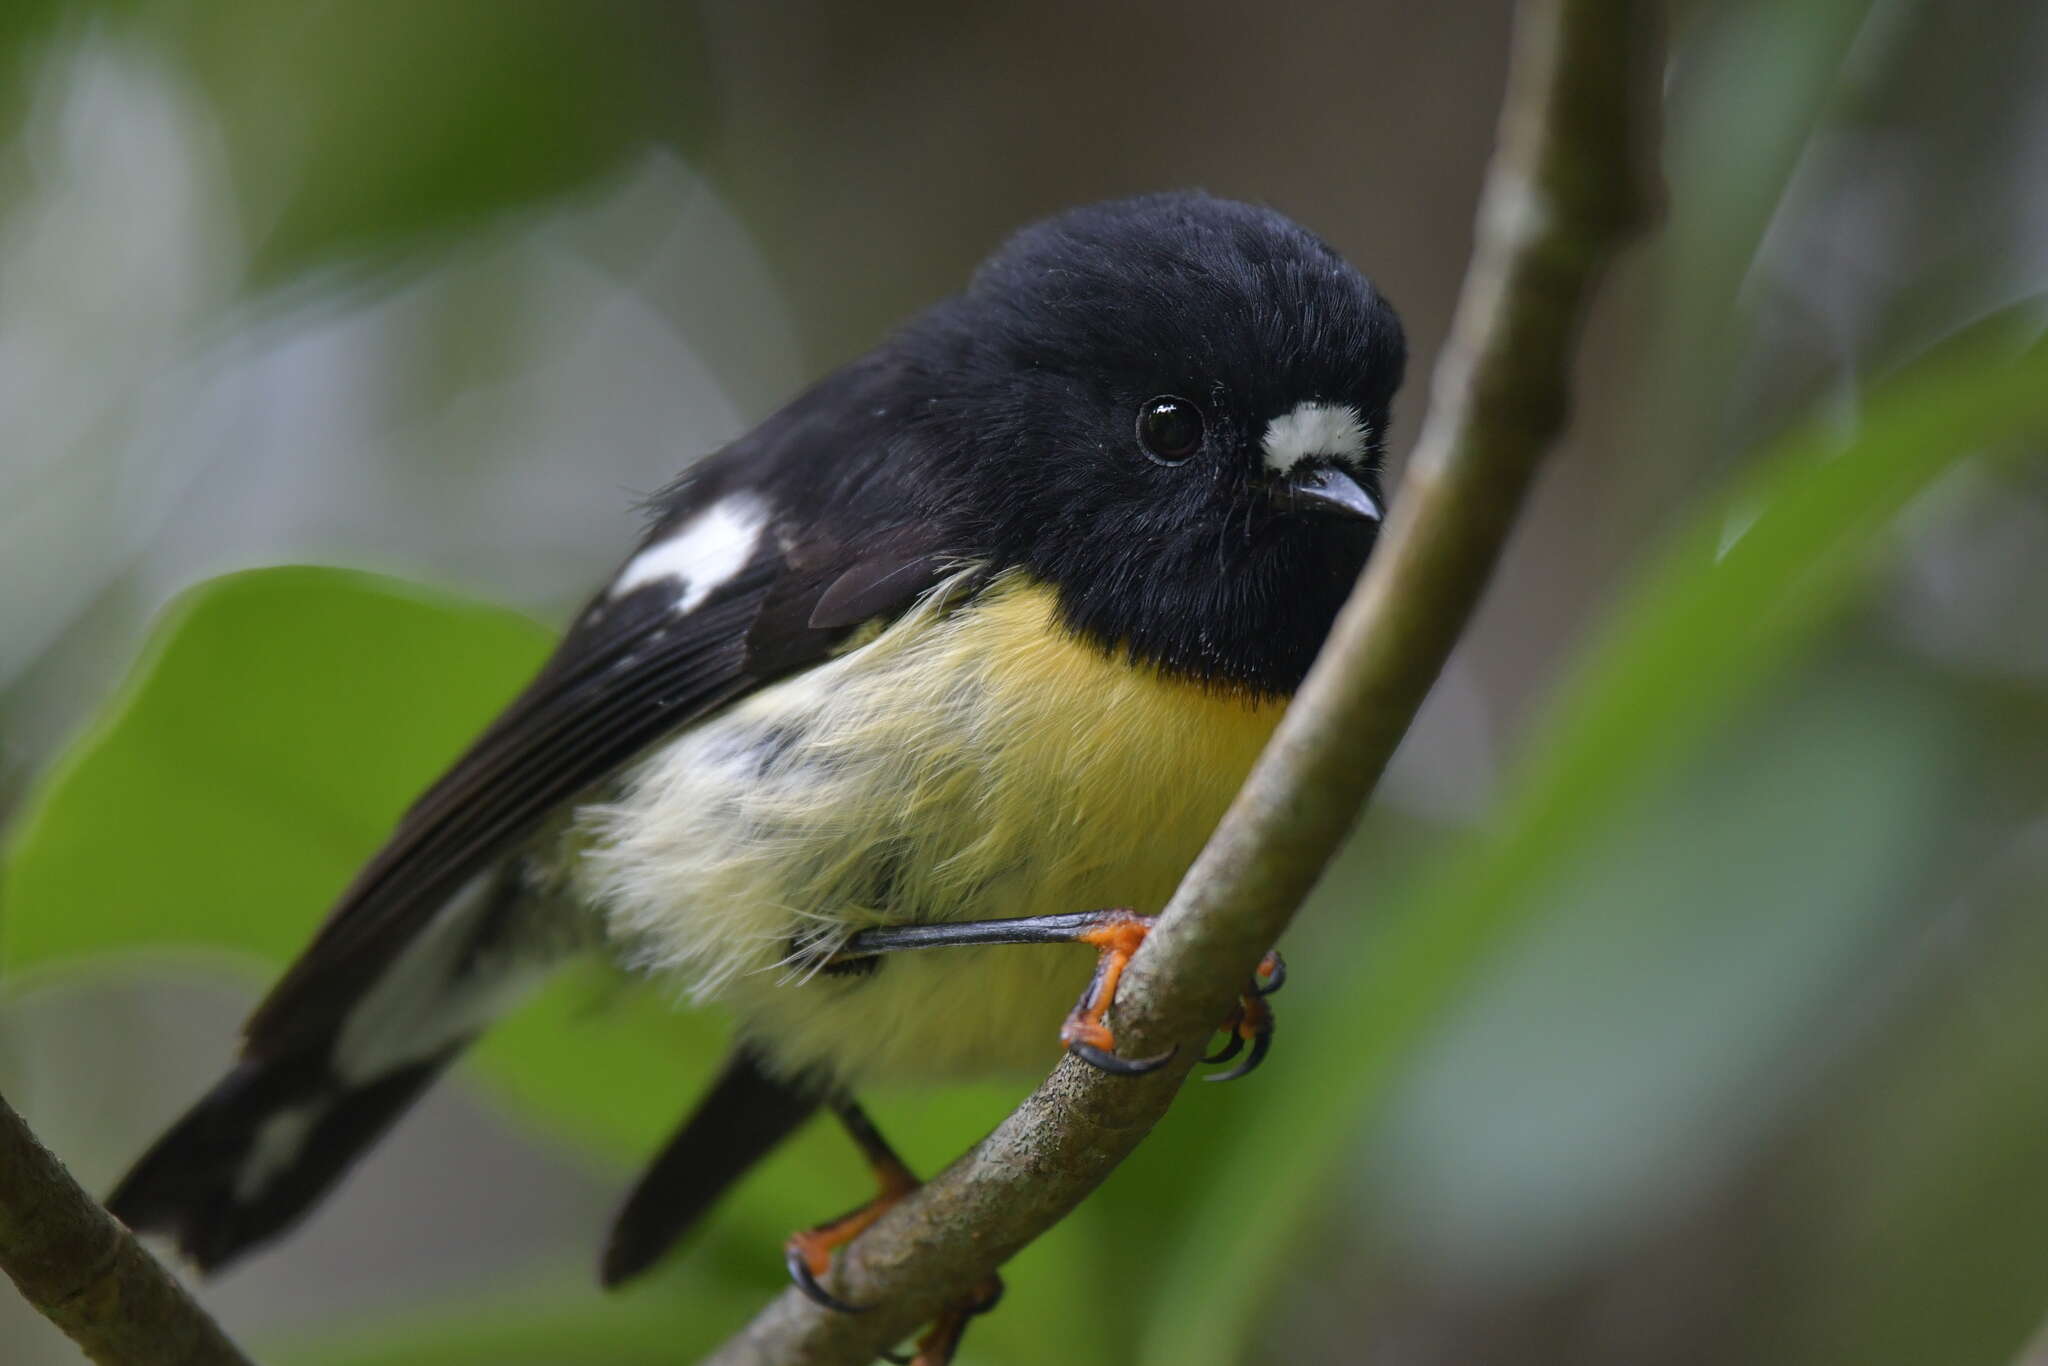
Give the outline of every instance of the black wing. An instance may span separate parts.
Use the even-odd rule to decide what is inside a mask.
[[[915,522],[876,523],[868,509],[848,506],[822,513],[794,488],[779,504],[796,509],[785,517],[770,511],[749,560],[684,612],[683,580],[659,580],[595,599],[533,682],[403,817],[390,839],[348,887],[311,944],[253,1014],[244,1034],[248,1056],[272,1056],[322,1039],[413,937],[465,883],[531,836],[550,815],[662,738],[769,682],[821,661],[862,621],[899,612],[942,578],[951,562],[935,549],[937,531]],[[642,544],[642,555],[723,498],[746,497],[763,510],[777,507],[777,484],[791,482],[820,426],[815,420],[787,434],[800,438],[762,452],[758,444],[779,434],[775,420],[664,496],[665,515]]]

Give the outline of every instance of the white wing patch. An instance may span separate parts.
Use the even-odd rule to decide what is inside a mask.
[[[334,1042],[329,1066],[345,1087],[364,1087],[414,1064],[429,1061],[478,1032],[536,982],[546,963],[539,957],[519,952],[524,947],[515,937],[491,950],[471,952],[478,925],[501,893],[493,870],[475,876],[446,903],[347,1014]]]
[[[760,500],[748,494],[733,494],[699,511],[668,537],[648,547],[626,565],[608,594],[614,599],[650,583],[673,580],[679,585],[675,611],[687,614],[703,602],[717,587],[733,578],[749,561],[767,522],[767,510]]]
[[[1261,443],[1266,466],[1284,475],[1302,460],[1311,457],[1326,457],[1353,463],[1362,462],[1369,448],[1371,433],[1355,409],[1346,404],[1305,401],[1269,423]]]
[[[328,1108],[328,1101],[316,1100],[305,1105],[281,1110],[265,1119],[256,1130],[251,1149],[235,1179],[234,1198],[242,1204],[253,1203],[274,1180],[298,1162],[307,1140]]]

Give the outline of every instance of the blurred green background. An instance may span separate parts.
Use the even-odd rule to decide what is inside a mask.
[[[1295,964],[1273,1062],[1243,1086],[1192,1089],[1133,1162],[1011,1269],[1011,1299],[970,1334],[963,1363],[2013,1363],[2048,1306],[2048,474],[2039,458],[2048,406],[2048,10],[2032,0],[1755,0],[1674,10],[1664,140],[1668,217],[1603,291],[1580,366],[1577,417],[1483,609],[1358,834],[1285,945]],[[959,280],[1009,228],[1072,202],[1187,183],[1275,204],[1332,240],[1402,307],[1418,357],[1394,446],[1406,448],[1463,266],[1507,50],[1506,3],[692,4],[636,0],[12,0],[0,13],[0,984],[0,1088],[96,1190],[224,1065],[239,1016],[406,800],[509,692],[634,533],[631,502]],[[780,1284],[779,1239],[866,1193],[858,1159],[822,1125],[761,1169],[668,1269],[621,1296],[599,1294],[592,1268],[608,1209],[715,1061],[723,1027],[591,972],[496,1033],[295,1236],[201,1290],[235,1333],[272,1364],[681,1362],[718,1341]],[[1015,1102],[1027,1078],[947,1094],[875,1096],[871,1108],[919,1166],[947,1161]],[[0,1360],[19,1366],[76,1359],[23,1305],[0,1295]]]

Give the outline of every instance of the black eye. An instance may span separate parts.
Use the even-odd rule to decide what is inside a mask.
[[[1147,401],[1140,409],[1137,422],[1137,434],[1140,444],[1151,458],[1163,464],[1179,464],[1194,454],[1202,442],[1204,425],[1201,410],[1189,400],[1173,396],[1159,396]]]

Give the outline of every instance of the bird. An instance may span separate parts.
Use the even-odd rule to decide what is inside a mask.
[[[714,1080],[622,1203],[600,1264],[605,1285],[651,1267],[766,1152],[821,1110],[834,1113],[874,1168],[881,1194],[852,1215],[792,1236],[784,1254],[796,1282],[828,1309],[856,1310],[824,1287],[834,1253],[918,1183],[854,1098],[874,1083],[937,1083],[1045,1067],[1063,1049],[1108,1072],[1142,1072],[1165,1061],[1120,1056],[1108,1018],[1119,974],[1235,794],[1317,653],[1380,535],[1385,434],[1407,355],[1400,319],[1376,287],[1323,240],[1273,208],[1176,190],[1074,208],[1019,229],[948,296],[677,477],[649,501],[647,526],[529,684],[402,816],[247,1022],[233,1067],[134,1164],[107,1203],[134,1230],[166,1234],[201,1272],[214,1271],[294,1225],[485,1028],[560,964],[592,954],[732,1018],[736,1043]],[[1271,957],[1248,980],[1225,1052],[1264,1057],[1280,963]],[[942,1362],[993,1290],[931,1327],[919,1361]]]

